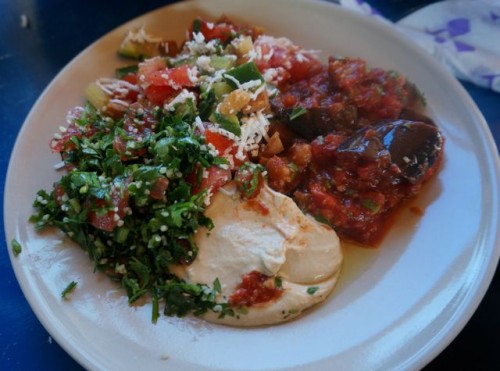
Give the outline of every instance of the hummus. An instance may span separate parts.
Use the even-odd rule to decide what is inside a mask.
[[[307,308],[324,300],[334,288],[340,272],[342,257],[340,242],[335,232],[330,227],[320,223],[303,213],[290,198],[264,185],[257,196],[249,201],[241,199],[233,184],[229,184],[214,195],[211,204],[206,211],[206,215],[211,218],[215,226],[211,231],[200,229],[195,236],[195,241],[199,248],[198,256],[191,265],[173,267],[172,272],[189,282],[211,285],[217,278],[221,285],[221,297],[217,300],[226,301],[234,293],[245,274],[256,271],[270,277],[279,277],[283,291],[278,298],[265,303],[256,304],[244,308],[244,314],[238,314],[234,317],[226,316],[220,319],[217,313],[210,312],[204,315],[208,321],[237,326],[252,326],[274,324],[296,317]]]

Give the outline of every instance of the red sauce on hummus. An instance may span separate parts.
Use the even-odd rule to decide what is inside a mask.
[[[234,293],[230,296],[229,301],[232,306],[250,306],[258,304],[266,303],[279,298],[283,293],[283,289],[275,286],[274,279],[256,271],[253,271],[243,276],[242,281]]]

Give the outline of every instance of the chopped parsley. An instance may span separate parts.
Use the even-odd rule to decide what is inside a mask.
[[[195,132],[192,124],[195,120],[196,107],[183,105],[182,110],[167,112],[160,110],[149,110],[145,107],[130,109],[128,114],[154,122],[155,129],[139,131],[132,130],[127,119],[109,120],[89,104],[73,122],[79,131],[69,138],[63,151],[65,164],[70,171],[61,177],[51,192],[40,190],[33,204],[36,211],[30,219],[38,230],[48,226],[56,226],[82,247],[93,261],[96,269],[104,272],[125,289],[131,304],[143,296],[151,296],[153,303],[152,321],[156,322],[162,301],[165,314],[182,316],[190,312],[201,314],[216,307],[216,295],[220,290],[220,283],[212,289],[202,285],[184,283],[168,271],[171,264],[188,264],[196,258],[198,249],[192,237],[199,227],[213,228],[212,221],[204,215],[207,192],[192,193],[194,184],[187,179],[206,168],[224,163],[206,144],[204,138]],[[217,307],[222,316],[232,312],[223,304]],[[71,283],[63,293],[63,297],[73,289],[76,283]],[[20,250],[20,246],[13,243],[13,250]]]
[[[276,289],[279,289],[283,288],[282,282],[282,278],[280,276],[276,276],[274,279],[274,285]]]
[[[314,295],[319,289],[319,287],[317,286],[312,286],[307,288],[307,293],[310,295]]]
[[[18,256],[22,251],[22,247],[20,243],[15,239],[12,239],[11,243],[11,247],[14,254],[14,256]]]
[[[307,113],[308,112],[307,109],[299,106],[295,107],[294,107],[289,117],[290,120],[293,120]]]
[[[71,293],[76,287],[77,286],[77,282],[75,281],[71,281],[61,293],[61,298],[65,300],[67,299],[67,295]]]
[[[375,201],[369,198],[363,198],[365,199],[361,199],[361,205],[365,208],[369,210],[373,213],[378,213],[376,212],[380,211],[381,205],[379,204]]]
[[[235,175],[235,180],[238,188],[243,198],[249,199],[255,197],[259,192],[262,185],[263,177],[262,173],[263,173],[265,169],[262,165],[249,162],[244,162],[237,171]]]

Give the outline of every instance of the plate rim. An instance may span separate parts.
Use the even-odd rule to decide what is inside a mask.
[[[493,232],[490,239],[497,242],[492,244],[494,248],[490,251],[492,259],[486,270],[482,272],[482,277],[474,291],[468,292],[468,296],[480,298],[474,302],[468,301],[462,301],[461,309],[454,312],[459,316],[454,321],[450,319],[447,325],[453,329],[432,342],[437,342],[441,345],[427,351],[428,359],[422,356],[413,363],[423,365],[432,359],[449,345],[470,319],[478,307],[490,284],[498,264],[500,253],[500,236],[497,228],[496,239]],[[14,235],[8,228],[7,197],[10,192],[11,176],[12,170],[11,166],[13,158],[27,129],[26,123],[30,121],[40,103],[56,82],[73,64],[77,63],[81,56],[89,51],[101,40],[107,37],[118,29],[125,27],[134,22],[139,18],[148,17],[164,8],[187,7],[200,1],[180,2],[164,6],[140,15],[124,23],[104,34],[85,48],[74,57],[56,74],[37,99],[25,119],[14,144],[9,161],[4,189],[4,224],[7,247]],[[22,273],[10,248],[8,248],[10,260],[17,280],[31,308],[43,326],[65,351],[69,353],[79,364],[89,367],[96,367],[94,363],[88,363],[89,358],[82,356],[81,350],[68,343],[66,338],[56,330],[31,296],[26,294],[28,288],[25,281],[20,279]],[[478,130],[481,138],[485,145],[484,151],[491,154],[498,154],[498,150],[485,119],[476,104],[458,81],[447,75],[448,82],[454,85],[457,92],[468,106],[474,110],[470,114],[475,117],[480,126]],[[388,26],[380,24],[379,21],[373,20],[341,8],[335,4],[315,0],[309,2],[316,6],[321,6],[348,14],[362,22],[369,22],[375,27],[388,30]],[[496,156],[486,156],[488,161],[485,166],[498,186],[500,163],[500,158]],[[414,45],[409,45],[422,57],[436,68],[440,68],[445,71],[444,67],[437,64],[431,57]],[[491,224],[500,225],[497,212]],[[493,199],[498,205],[498,193],[492,192]],[[408,44],[407,40],[401,35],[394,36]],[[294,0],[293,5],[306,2]],[[214,2],[225,2],[231,0],[217,0]]]

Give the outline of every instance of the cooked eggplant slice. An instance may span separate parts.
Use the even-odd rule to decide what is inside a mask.
[[[421,121],[397,120],[393,121],[386,121],[377,125],[361,129],[341,143],[337,149],[338,154],[343,157],[350,156],[357,159],[375,161],[384,158],[389,154],[391,163],[397,165],[400,171],[400,175],[409,182],[415,184],[422,180],[427,172],[440,157],[443,146],[443,136],[437,127]]]
[[[357,118],[357,110],[355,106],[350,105],[339,112],[335,112],[331,106],[317,107],[305,109],[299,114],[294,114],[295,109],[281,109],[276,111],[276,117],[281,121],[285,123],[288,128],[296,134],[305,139],[311,141],[319,136],[326,135],[334,131],[349,132],[356,128]]]

